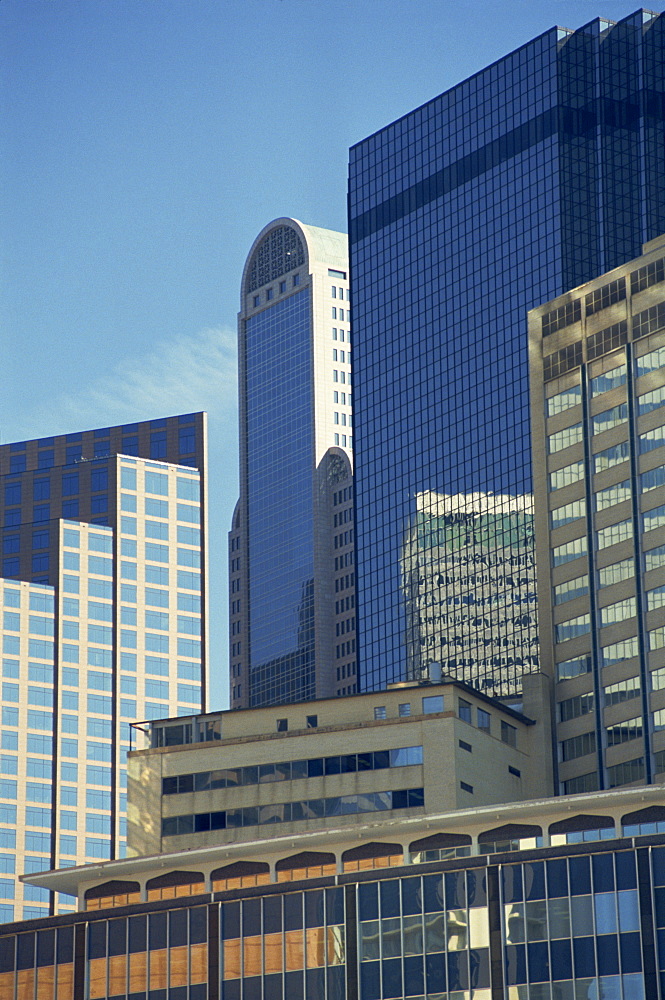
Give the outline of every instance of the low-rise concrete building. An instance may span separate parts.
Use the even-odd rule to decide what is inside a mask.
[[[128,854],[142,855],[264,840],[270,827],[276,836],[300,838],[323,824],[355,829],[380,821],[538,798],[552,793],[548,680],[540,674],[527,677],[520,712],[458,681],[398,685],[388,691],[321,701],[138,724],[134,731],[147,744],[129,755]]]

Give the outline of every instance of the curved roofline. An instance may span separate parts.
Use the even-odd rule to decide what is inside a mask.
[[[241,309],[243,308],[250,268],[255,253],[266,236],[274,229],[284,226],[294,229],[301,238],[305,251],[305,265],[310,271],[310,261],[327,262],[332,265],[348,268],[348,238],[346,234],[304,224],[295,218],[287,217],[280,217],[265,225],[253,242],[244,265],[241,284]]]

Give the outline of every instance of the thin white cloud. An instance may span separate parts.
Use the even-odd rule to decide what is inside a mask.
[[[28,421],[29,426],[23,426],[21,436],[25,438],[145,420],[178,413],[205,410],[214,418],[230,419],[235,427],[237,399],[236,334],[228,328],[214,328],[154,345],[150,353],[119,364],[109,375],[81,388],[77,393],[65,393],[34,408]]]

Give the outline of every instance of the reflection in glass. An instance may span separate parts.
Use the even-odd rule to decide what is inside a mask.
[[[549,921],[549,935],[550,939],[564,938],[570,937],[570,909],[568,897],[560,897],[562,898],[550,899],[548,903]]]
[[[403,917],[403,951],[404,955],[418,955],[423,953],[423,936],[422,919],[419,915]]]
[[[399,956],[402,952],[400,918],[396,917],[381,920],[381,930],[382,950],[383,958],[390,958]]]
[[[618,891],[617,897],[619,914],[619,932],[636,931],[640,930],[639,915],[639,903],[637,890]]]
[[[573,936],[578,937],[593,935],[592,897],[588,895],[571,897],[571,912]]]
[[[594,896],[594,901],[596,921],[596,932],[598,935],[605,934],[616,933],[617,927],[616,899],[614,893],[599,893]]]
[[[431,913],[425,915],[425,950],[428,954],[436,952],[440,952],[444,950],[444,918],[443,913]]]
[[[504,911],[506,943],[511,944],[525,942],[524,908],[524,904],[520,903],[505,904]]]
[[[468,945],[468,930],[466,910],[460,909],[447,911],[446,918],[446,923],[447,945],[448,951],[462,951],[467,949]]]
[[[379,959],[380,955],[379,942],[379,925],[378,921],[370,921],[359,924],[360,931],[359,935],[360,939],[359,945],[360,955],[360,961],[366,961]]]
[[[469,927],[469,946],[474,949],[489,947],[489,928],[488,911],[487,907],[476,907],[469,909],[468,913]]]
[[[519,692],[521,675],[538,669],[533,511],[532,496],[491,496],[481,493],[451,495],[426,492],[415,495],[416,511],[402,544],[401,576],[406,616],[406,638],[409,678],[427,676],[430,662],[440,663],[442,672],[478,686],[498,696]]]
[[[547,905],[544,900],[528,901],[525,906],[526,928],[528,941],[539,941],[546,940],[548,935],[547,930]]]

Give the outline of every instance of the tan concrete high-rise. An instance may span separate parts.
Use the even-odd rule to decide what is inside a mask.
[[[646,243],[643,255],[533,310],[529,315],[537,561],[542,667],[555,678],[555,715],[560,792],[564,794],[665,781],[665,429],[665,238]]]

